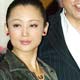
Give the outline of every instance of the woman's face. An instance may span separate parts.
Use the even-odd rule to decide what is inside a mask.
[[[9,32],[10,37],[13,47],[14,50],[19,51],[25,51],[23,52],[30,51],[36,49],[37,49],[37,48],[39,45],[41,41],[43,35],[44,37],[46,32],[47,34],[47,30],[48,26],[47,24],[44,28],[44,20],[39,9],[31,5],[24,6],[20,5],[18,6],[16,6],[11,12],[10,16],[8,20],[8,28],[6,29],[8,33]]]

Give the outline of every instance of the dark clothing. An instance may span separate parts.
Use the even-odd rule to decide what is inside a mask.
[[[49,16],[56,13],[60,8],[60,7],[57,1],[55,0],[53,0],[48,6],[46,9],[47,15],[48,16]]]
[[[3,60],[4,56],[4,54],[0,54],[0,62]]]
[[[61,24],[61,20],[60,13],[62,11],[60,11],[54,15],[50,16],[49,19],[50,24],[49,29],[48,35],[44,38],[41,45],[40,46],[39,53],[40,53],[39,57],[48,64],[55,69],[58,76],[58,79],[61,80],[80,80],[80,70],[76,63],[71,55],[70,51],[69,51],[64,39],[64,37]]]
[[[0,80],[38,80],[34,73],[30,71],[24,63],[20,60],[18,58],[15,54],[8,50],[7,50],[5,54],[4,59],[3,59],[1,63],[0,61]],[[45,76],[45,80],[57,80],[57,77],[55,71],[42,61],[39,59],[38,58],[39,63],[43,69],[44,69],[46,73]]]

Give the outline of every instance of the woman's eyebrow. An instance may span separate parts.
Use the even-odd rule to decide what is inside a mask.
[[[18,19],[11,19],[7,22],[19,21],[23,21],[22,20]]]
[[[31,19],[29,20],[24,21],[26,22],[45,22],[43,20],[37,19]],[[12,22],[16,21],[25,22],[21,19],[11,19],[7,22]]]

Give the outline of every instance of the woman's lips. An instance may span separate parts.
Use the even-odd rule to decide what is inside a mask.
[[[32,42],[29,40],[22,40],[19,42],[23,45],[28,45]]]

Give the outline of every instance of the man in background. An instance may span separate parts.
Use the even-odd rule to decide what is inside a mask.
[[[49,21],[50,25],[48,34],[43,40],[42,45],[40,45],[40,48],[39,53],[40,53],[39,57],[45,61],[47,63],[53,67],[54,67],[57,73],[58,77],[59,80],[80,80],[80,0],[61,0],[61,2],[63,9],[60,10],[55,14],[49,17]]]

